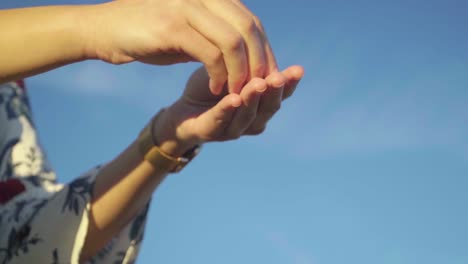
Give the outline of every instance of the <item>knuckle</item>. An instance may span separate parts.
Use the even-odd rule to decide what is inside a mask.
[[[256,25],[256,26],[259,30],[264,31],[264,29],[263,25],[261,21],[258,17],[254,15],[252,18],[252,19]]]
[[[215,67],[219,66],[220,62],[221,64],[223,60],[223,54],[221,51],[217,49],[212,49],[214,50],[210,52],[208,56],[207,66],[211,67]]]
[[[242,26],[243,31],[249,33],[255,33],[257,30],[257,25],[254,20],[253,18],[245,18],[247,19],[243,19]]]
[[[244,41],[241,34],[237,33],[235,35],[234,33],[231,37],[227,38],[227,49],[230,51],[237,51],[244,48]]]

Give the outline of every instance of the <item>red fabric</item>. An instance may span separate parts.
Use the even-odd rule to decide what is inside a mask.
[[[25,84],[24,80],[17,80],[16,82],[18,86],[22,88],[24,91],[25,87]]]
[[[14,197],[25,191],[25,187],[21,181],[17,179],[11,179],[9,180],[0,182],[0,204],[4,204],[6,203]]]

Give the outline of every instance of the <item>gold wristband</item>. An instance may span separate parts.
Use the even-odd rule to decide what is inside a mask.
[[[150,162],[154,167],[166,171],[173,173],[178,172],[184,168],[199,152],[200,148],[198,145],[192,148],[185,153],[180,157],[173,157],[160,149],[154,139],[155,138],[152,132],[154,124],[160,116],[164,109],[162,109],[156,114],[145,128],[141,132],[138,138],[138,143],[140,151],[146,161]]]

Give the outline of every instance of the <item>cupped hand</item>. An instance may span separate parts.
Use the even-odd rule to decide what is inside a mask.
[[[300,66],[291,66],[283,71],[271,73],[265,78],[254,78],[243,87],[240,94],[230,94],[226,92],[219,95],[213,95],[207,88],[210,79],[205,69],[201,68],[194,72],[187,83],[184,93],[180,99],[167,109],[165,117],[165,125],[157,129],[156,135],[162,135],[163,140],[170,138],[179,142],[186,148],[195,144],[214,141],[223,141],[236,139],[244,135],[256,135],[262,133],[271,117],[279,110],[282,101],[292,95],[303,75],[305,70]],[[167,137],[167,133],[172,130],[173,137]]]
[[[226,80],[231,93],[239,93],[243,85],[252,78],[257,77],[262,78],[269,73],[277,70],[275,58],[262,25],[258,18],[245,6],[238,0],[118,0],[94,6],[92,13],[85,17],[85,24],[90,37],[86,48],[89,53],[102,60],[116,64],[127,63],[135,60],[151,64],[164,65],[190,61],[199,61],[203,63],[207,70],[210,77],[209,87],[212,93],[219,95]]]

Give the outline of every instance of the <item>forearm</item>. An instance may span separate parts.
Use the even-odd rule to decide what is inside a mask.
[[[141,211],[149,200],[152,194],[157,187],[164,179],[168,172],[159,168],[154,167],[152,164],[144,160],[137,141],[135,141],[115,159],[101,169],[96,179],[91,206],[91,212],[87,236],[82,253],[82,259],[85,260],[94,255],[113,237]],[[174,131],[173,127],[167,122],[163,114],[154,125],[154,134],[161,148],[164,152],[174,156],[178,156],[191,146],[173,139]]]
[[[88,232],[82,253],[82,259],[85,260],[93,256],[115,236],[124,226],[130,222],[150,199],[153,192],[156,188],[163,180],[168,173],[165,171],[160,171],[147,162],[143,161],[139,152],[137,144],[133,143],[118,157],[103,168],[97,176],[93,194],[93,200],[91,204],[91,209],[89,221]]]
[[[27,77],[53,69],[64,65],[84,60],[88,58],[85,48],[85,39],[82,25],[86,11],[89,6],[46,6],[42,7],[36,7],[6,10],[0,10],[0,23],[1,27],[0,40],[0,83]]]

